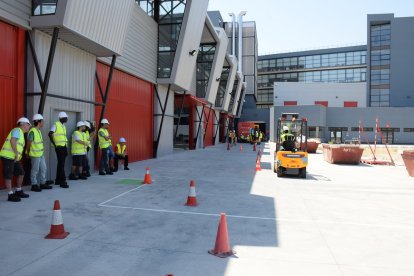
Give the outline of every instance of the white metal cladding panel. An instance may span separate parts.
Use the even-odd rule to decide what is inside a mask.
[[[7,21],[12,24],[17,25],[26,29],[30,29],[31,2],[31,0],[0,0],[0,19]]]
[[[195,72],[193,69],[196,63],[197,55],[189,55],[190,51],[199,49],[202,33],[204,26],[207,13],[208,0],[188,0],[187,3],[183,24],[181,30],[173,65],[171,79],[171,83],[177,85],[185,90],[190,90],[192,81],[192,77]]]
[[[96,66],[96,56],[79,49],[59,40],[58,40],[53,63],[49,86],[48,93],[90,101],[94,101],[95,99],[94,81]],[[37,31],[35,33],[35,47],[42,73],[44,75],[46,69],[51,40],[50,36],[41,32]],[[35,78],[34,85],[34,92],[40,92],[41,90],[36,76]]]
[[[129,0],[86,0],[67,0],[66,10],[63,25],[69,29],[96,42],[118,54],[121,54],[124,44],[130,16],[133,5],[135,5],[135,1]]]
[[[126,72],[152,83],[156,83],[157,71],[157,60],[158,26],[156,22],[141,9],[138,5],[134,5],[130,20],[122,56],[118,57],[116,63],[116,67]],[[112,63],[110,58],[98,58],[108,64]]]
[[[239,73],[237,73],[236,77],[238,81],[238,83],[235,97],[234,99],[233,110],[229,111],[229,113],[233,113],[231,114],[236,115],[238,103],[240,96],[241,91],[243,84],[243,75]]]
[[[328,101],[328,107],[343,107],[345,101],[355,101],[358,103],[358,107],[366,107],[366,83],[323,83],[313,82],[315,83],[307,82],[274,82],[274,106],[283,106],[285,101],[297,101],[297,105],[315,105],[315,101]]]
[[[236,77],[237,63],[237,59],[232,57],[231,59],[230,57],[231,62],[230,67],[231,68],[230,71],[228,80],[227,84],[226,93],[224,99],[223,106],[223,110],[228,110],[229,105],[231,96],[230,93],[231,93],[233,89],[234,83]]]
[[[170,92],[166,108],[165,113],[161,135],[158,148],[157,155],[159,157],[165,155],[171,154],[173,151],[174,124],[174,90],[171,89]],[[162,111],[158,103],[158,100],[154,99],[154,140],[157,139],[158,132],[160,127],[162,116],[161,117]],[[164,105],[168,90],[168,86],[164,85],[157,85],[158,92],[162,103]]]
[[[216,45],[216,49],[214,58],[212,66],[212,69],[209,82],[206,98],[209,102],[214,104],[217,95],[220,79],[218,82],[216,78],[220,78],[226,54],[227,49],[228,39],[223,29],[219,28],[221,29],[217,29],[219,39]]]

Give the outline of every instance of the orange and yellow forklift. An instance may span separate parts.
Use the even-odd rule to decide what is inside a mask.
[[[308,164],[307,141],[308,134],[307,119],[305,118],[299,118],[299,113],[282,113],[282,114],[277,123],[277,133],[276,150],[274,156],[274,171],[279,178],[285,175],[296,175],[302,178],[306,178],[306,168]]]

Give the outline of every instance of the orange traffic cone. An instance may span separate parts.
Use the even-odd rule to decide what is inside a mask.
[[[218,257],[225,258],[233,255],[237,253],[236,252],[230,249],[230,245],[228,235],[227,225],[226,221],[226,217],[225,213],[221,213],[220,220],[218,228],[216,240],[214,249],[208,251],[208,254],[209,253]]]
[[[243,146],[241,144],[240,146],[240,152],[244,151],[243,150]]]
[[[53,217],[51,226],[49,234],[44,237],[47,239],[62,239],[66,238],[69,234],[69,232],[65,232],[64,228],[62,215],[61,213],[59,200],[55,200],[54,203],[53,213]]]
[[[258,156],[256,162],[256,171],[261,171],[261,167],[260,156]]]
[[[146,173],[144,179],[145,180],[141,183],[146,184],[151,184],[152,182],[152,181],[150,173],[150,168],[148,167],[146,167]]]
[[[190,187],[189,194],[187,200],[186,206],[192,206],[194,207],[198,205],[196,197],[195,186],[194,180],[191,180],[190,183]]]
[[[256,143],[254,143],[253,146],[253,151],[256,151]]]

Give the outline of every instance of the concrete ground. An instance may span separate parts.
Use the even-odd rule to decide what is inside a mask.
[[[69,190],[55,186],[53,190],[36,193],[30,192],[30,198],[18,203],[7,202],[5,190],[0,192],[0,275],[167,275],[285,275],[414,275],[414,179],[409,177],[404,167],[334,165],[326,163],[320,153],[309,156],[308,179],[277,178],[272,170],[273,144],[263,145],[262,171],[255,173],[255,154],[247,144],[243,144],[244,149],[241,153],[237,145],[228,152],[223,144],[203,150],[178,152],[172,155],[131,164],[131,171],[121,171],[112,176],[93,176],[87,181],[71,181]],[[222,212],[226,212],[230,243],[233,250],[237,251],[236,256],[224,259],[206,253],[214,247],[219,217]],[[71,234],[64,240],[47,240],[43,238],[50,230],[53,202],[56,198],[60,200],[65,229]],[[198,207],[185,207],[190,179],[195,179]],[[154,183],[150,185],[138,185],[138,180],[143,180],[146,165],[150,167]]]

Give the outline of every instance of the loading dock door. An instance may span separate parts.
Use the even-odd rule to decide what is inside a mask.
[[[25,55],[24,48],[24,31],[16,27],[0,21],[0,94],[0,147],[2,146],[8,134],[12,128],[16,126],[16,122],[19,117],[23,116],[24,110],[24,59]],[[0,174],[0,188],[4,188],[4,184],[2,174]],[[0,161],[0,171],[2,171],[2,166]]]
[[[108,119],[110,123],[109,131],[112,137],[112,144],[114,148],[119,141],[120,136],[126,138],[127,142],[127,149],[130,162],[153,158],[153,84],[143,80],[119,70],[115,69],[114,71],[107,104],[106,112],[104,117]],[[105,91],[109,70],[109,66],[97,61],[97,71],[103,91]],[[97,102],[102,102],[99,90],[95,81],[95,98]],[[95,117],[98,121],[101,113],[101,107],[95,107]],[[96,165],[99,163],[99,154]]]

